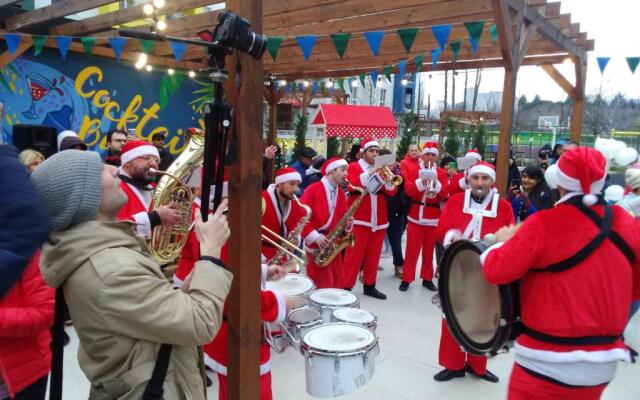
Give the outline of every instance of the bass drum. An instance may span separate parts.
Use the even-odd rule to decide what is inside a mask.
[[[496,354],[509,340],[514,340],[521,330],[519,319],[519,281],[509,285],[494,285],[487,282],[483,274],[480,256],[488,247],[483,243],[461,240],[453,243],[447,248],[443,256],[439,271],[438,286],[441,304],[448,327],[457,341],[467,352],[478,355]]]

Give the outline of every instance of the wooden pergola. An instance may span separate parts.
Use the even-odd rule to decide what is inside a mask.
[[[251,21],[254,31],[285,37],[275,63],[267,53],[261,63],[241,54],[242,84],[239,93],[235,87],[235,57],[227,61],[231,78],[226,85],[230,103],[239,107],[238,140],[239,158],[230,170],[230,223],[232,232],[230,262],[235,277],[230,297],[229,334],[230,357],[229,374],[229,393],[231,399],[256,399],[259,395],[259,348],[261,329],[259,321],[260,206],[262,137],[256,133],[262,131],[262,105],[265,80],[277,79],[313,79],[354,76],[392,65],[394,72],[398,72],[398,61],[408,60],[407,72],[416,71],[414,56],[427,53],[422,71],[471,69],[495,67],[505,68],[497,170],[497,187],[504,189],[506,184],[517,75],[521,65],[540,65],[573,100],[572,140],[580,141],[588,51],[594,49],[594,44],[568,14],[560,14],[560,3],[536,0],[324,0],[313,2],[306,0],[227,0],[226,7]],[[114,57],[107,44],[107,37],[117,35],[116,27],[146,18],[140,5],[76,21],[64,17],[69,15],[108,4],[114,0],[67,0],[27,12],[21,12],[12,7],[18,0],[0,0],[0,12],[5,31],[38,34],[82,36],[98,36],[93,53],[99,56]],[[200,13],[188,11],[212,4],[215,0],[168,1],[160,13],[169,15],[167,35],[193,38],[196,32],[214,27],[219,10]],[[468,37],[463,23],[485,20],[485,29],[476,54],[465,44],[455,62],[449,49],[443,51],[436,66],[431,65],[429,54],[438,45],[429,28],[441,24],[453,24],[449,42]],[[206,66],[203,48],[189,46],[181,62],[176,61],[168,44],[159,42],[148,59],[150,64],[175,68],[195,69]],[[308,34],[319,35],[309,61],[305,61],[294,37]],[[362,33],[368,31],[384,31],[389,33],[382,42],[378,56],[373,56]],[[395,33],[400,28],[420,28],[411,51],[407,53]],[[337,33],[353,33],[343,58],[338,57],[329,35]],[[575,85],[552,65],[564,62],[568,57],[575,66]],[[123,60],[135,62],[141,46],[134,40],[130,40],[122,56]],[[0,54],[0,65],[4,66],[31,47],[31,40],[26,38],[13,56]],[[498,43],[493,43],[486,28],[496,24]],[[69,50],[83,52],[83,46],[76,39]],[[278,94],[273,92],[267,95],[275,103]],[[55,41],[50,37],[46,46],[55,47]],[[149,30],[148,24],[133,29]]]

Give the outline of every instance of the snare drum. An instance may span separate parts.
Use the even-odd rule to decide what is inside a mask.
[[[322,324],[322,318],[320,312],[315,309],[305,307],[294,310],[290,312],[284,325],[295,343],[293,344],[298,344],[300,341],[309,330],[317,326]]]
[[[329,289],[319,289],[312,292],[309,296],[309,302],[310,306],[319,309],[322,316],[323,322],[327,323],[331,322],[331,317],[332,313],[335,309],[348,307],[351,308],[359,308],[359,300],[355,295],[348,291],[340,289]]]
[[[507,341],[514,340],[521,328],[519,317],[519,282],[508,285],[494,285],[487,282],[484,276],[480,255],[487,247],[484,243],[461,240],[453,243],[446,249],[441,263],[438,284],[440,299],[447,325],[458,343],[468,352],[476,355],[494,354],[504,347]]]
[[[273,290],[292,299],[294,304],[293,309],[302,307],[308,304],[308,296],[315,288],[313,281],[308,277],[300,274],[288,273],[283,279],[276,281],[271,281],[267,282],[267,290]]]
[[[303,337],[300,350],[305,357],[306,390],[313,397],[323,398],[338,397],[352,392],[365,385],[372,377],[375,371],[375,358],[379,353],[379,346],[377,336],[368,329],[358,325],[343,323],[330,323],[312,329]]]
[[[372,313],[366,310],[357,308],[341,308],[333,311],[331,319],[332,322],[343,322],[357,324],[369,329],[373,332],[375,332],[377,325],[377,317]]]

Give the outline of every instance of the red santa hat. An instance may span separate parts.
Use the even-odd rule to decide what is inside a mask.
[[[494,182],[496,179],[495,172],[495,168],[492,164],[482,161],[481,161],[469,168],[466,175],[470,178],[473,174],[483,173],[489,175]]]
[[[146,141],[138,140],[132,140],[134,141],[129,141],[123,146],[121,156],[121,165],[123,166],[134,159],[139,157],[146,156],[154,156],[159,159],[159,153],[156,147]]]
[[[606,160],[600,152],[592,148],[584,147],[577,147],[566,152],[561,156],[557,163],[556,176],[557,185],[569,191],[584,195],[583,202],[586,206],[591,206],[597,202],[597,195],[600,194],[604,186],[606,175]]]
[[[482,157],[479,152],[475,149],[470,149],[466,152],[465,157],[466,158],[472,158],[477,160],[480,161],[482,160]]]
[[[325,161],[325,162],[322,167],[321,170],[322,175],[326,175],[330,172],[342,166],[348,166],[348,164],[346,160],[342,158],[338,157],[333,157]]]
[[[286,167],[280,169],[276,171],[275,184],[279,184],[290,181],[298,181],[300,184],[302,181],[301,175],[295,169],[291,167]]]
[[[439,154],[439,152],[437,143],[431,141],[424,144],[421,155],[430,154],[435,154],[437,157]]]
[[[376,147],[380,148],[380,146],[379,142],[374,139],[366,139],[360,143],[361,151],[365,151],[369,148],[372,147]]]

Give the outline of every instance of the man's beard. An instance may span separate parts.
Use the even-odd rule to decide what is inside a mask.
[[[153,182],[153,177],[148,177],[147,174],[147,170],[145,170],[139,174],[136,174],[136,176],[132,176],[132,179],[142,184],[147,185]]]
[[[473,200],[479,203],[481,203],[487,196],[489,192],[490,191],[486,191],[483,189],[471,189],[471,196]]]

